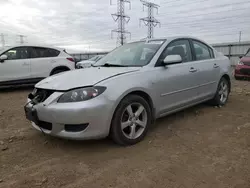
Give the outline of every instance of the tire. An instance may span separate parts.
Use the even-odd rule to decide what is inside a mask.
[[[123,99],[117,107],[112,119],[111,126],[110,135],[112,139],[115,143],[120,145],[125,146],[133,145],[141,141],[145,136],[146,135],[151,123],[152,116],[150,106],[145,99],[137,95],[129,95]],[[139,116],[137,115],[140,114]],[[124,128],[121,127],[123,126]]]
[[[51,75],[55,75],[69,70],[66,69],[58,69],[54,70],[51,74]]]
[[[227,103],[230,91],[230,85],[228,81],[228,80],[223,77],[222,77],[218,85],[217,91],[214,98],[211,100],[211,104],[213,104],[215,106],[223,106]],[[220,96],[223,95],[223,98]],[[223,88],[224,86],[224,90]]]

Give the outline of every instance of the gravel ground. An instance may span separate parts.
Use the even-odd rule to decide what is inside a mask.
[[[0,93],[0,188],[47,187],[79,188],[102,187],[140,187],[145,188],[149,187],[180,188],[228,188],[232,187],[239,188],[250,188],[250,81],[233,82],[233,90],[227,105],[222,108],[216,108],[203,104],[161,119],[152,127],[144,141],[134,146],[125,148],[117,146],[109,140],[89,141],[69,141],[45,136],[33,129],[28,121],[24,117],[23,107],[27,95],[32,89],[22,89],[6,90]]]

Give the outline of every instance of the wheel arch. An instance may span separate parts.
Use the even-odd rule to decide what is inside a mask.
[[[151,110],[152,116],[152,122],[153,124],[156,118],[155,113],[155,109],[154,104],[152,99],[148,93],[149,92],[147,92],[142,89],[133,89],[135,90],[130,90],[126,92],[120,97],[113,110],[111,117],[110,125],[109,129],[109,133],[108,133],[110,136],[112,125],[111,127],[111,123],[113,120],[115,112],[117,109],[121,101],[125,98],[130,95],[137,95],[145,99],[149,105]]]
[[[155,106],[153,101],[149,94],[145,90],[141,89],[133,89],[135,90],[130,90],[126,92],[125,91],[121,97],[116,101],[118,101],[115,105],[112,111],[111,120],[110,122],[112,122],[115,112],[117,109],[121,101],[126,97],[130,95],[137,95],[145,99],[148,103],[150,107],[152,115],[152,124],[155,120]],[[109,132],[110,134],[111,127],[110,125]]]
[[[52,75],[54,71],[59,70],[63,70],[68,71],[71,69],[69,67],[65,66],[56,66],[58,67],[54,67],[50,73],[50,77]]]
[[[224,78],[228,81],[229,85],[229,92],[231,92],[231,79],[229,75],[227,74],[225,74],[221,77]]]

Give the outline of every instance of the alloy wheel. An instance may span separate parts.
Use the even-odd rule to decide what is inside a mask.
[[[219,90],[219,94],[220,102],[224,104],[227,100],[229,92],[228,84],[224,81],[223,80],[220,84]]]
[[[136,139],[142,135],[146,127],[148,118],[146,110],[142,104],[138,103],[133,103],[129,105],[128,105],[123,112],[121,118],[121,124],[120,122],[122,133],[129,139]]]

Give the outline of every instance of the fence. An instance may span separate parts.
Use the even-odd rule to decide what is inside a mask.
[[[212,45],[217,51],[221,52],[225,55],[231,60],[231,64],[234,66],[235,65],[239,62],[240,58],[238,57],[245,55],[245,54],[250,47],[250,42],[243,42],[239,43],[232,43],[216,44]]]

